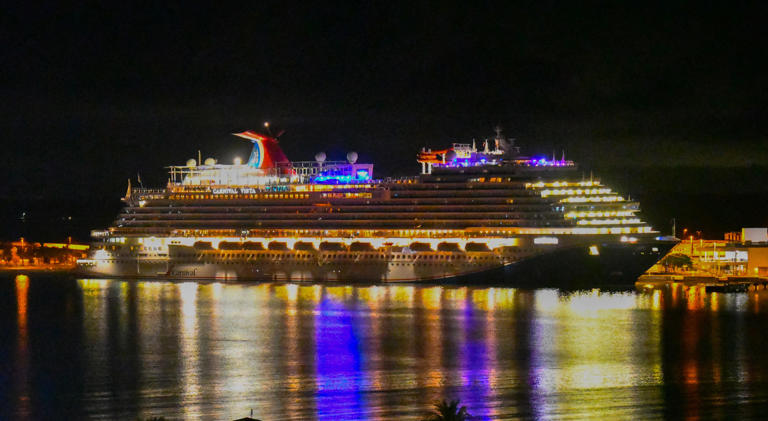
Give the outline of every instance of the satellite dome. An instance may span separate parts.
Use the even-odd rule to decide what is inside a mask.
[[[208,166],[212,166],[216,164],[216,160],[214,158],[208,157],[210,158],[206,158],[204,162],[204,165]]]
[[[189,159],[188,161],[187,159],[186,166],[189,167],[196,167],[197,163],[195,159]]]
[[[326,154],[323,152],[319,152],[315,155],[315,159],[316,161],[321,163],[325,161],[326,159]]]
[[[457,155],[455,151],[451,150],[445,154],[445,158],[446,162],[450,162],[454,160],[455,159]]]
[[[347,154],[347,160],[352,164],[356,163],[357,159],[358,159],[358,155],[356,152],[352,151],[348,153]]]

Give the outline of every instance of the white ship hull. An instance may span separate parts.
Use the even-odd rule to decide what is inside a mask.
[[[455,278],[490,283],[511,282],[523,285],[539,286],[550,285],[577,286],[584,283],[627,281],[632,282],[671,248],[673,242],[654,241],[640,244],[605,243],[599,245],[575,244],[570,246],[503,253],[498,251],[482,252],[356,252],[245,250],[224,251],[218,250],[197,250],[191,247],[171,246],[167,256],[119,256],[80,261],[80,272],[83,276],[181,280],[328,282],[370,282],[377,283],[434,281]]]
[[[80,263],[80,274],[93,277],[134,277],[139,278],[238,281],[375,282],[414,282],[457,277],[499,269],[514,262],[513,257],[489,253],[389,253],[367,252],[306,252],[284,251],[230,252],[210,251],[201,253],[182,254],[165,258],[123,258],[92,260]]]

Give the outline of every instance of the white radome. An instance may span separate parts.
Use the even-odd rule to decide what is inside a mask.
[[[205,159],[204,164],[207,166],[212,166],[216,164],[216,160],[214,158],[210,158],[210,157]]]
[[[315,156],[315,160],[318,162],[324,162],[326,159],[326,154],[323,152],[318,152]]]
[[[186,166],[189,167],[196,167],[197,163],[195,159],[189,159],[188,161],[187,159]]]
[[[347,160],[352,164],[356,163],[357,159],[358,159],[358,155],[356,152],[352,151],[348,153],[347,154]]]

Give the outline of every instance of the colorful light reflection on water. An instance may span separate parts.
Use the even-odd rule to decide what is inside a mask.
[[[765,338],[767,290],[738,294],[708,294],[701,288],[674,285],[643,292],[529,290],[475,287],[177,283],[16,277],[0,284],[0,319],[6,338],[0,345],[0,418],[35,419],[58,415],[64,418],[127,419],[161,416],[172,419],[235,419],[251,413],[263,419],[419,419],[437,399],[459,399],[477,419],[571,418],[757,418],[768,405],[768,342]]]

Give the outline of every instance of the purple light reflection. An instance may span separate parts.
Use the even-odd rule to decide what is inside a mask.
[[[346,419],[365,419],[369,417],[361,418],[368,408],[363,394],[367,388],[364,380],[365,372],[362,360],[362,346],[358,338],[357,321],[354,317],[354,312],[329,297],[325,296],[319,304],[315,313],[315,350],[317,391],[316,395],[317,419],[337,420]]]

